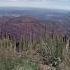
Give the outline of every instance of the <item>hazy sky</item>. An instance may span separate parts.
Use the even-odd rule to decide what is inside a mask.
[[[29,7],[42,8],[46,8],[57,9],[61,9],[70,10],[70,0],[0,0],[0,7],[4,7],[9,6],[7,7],[11,6],[15,7],[13,6],[18,7]]]

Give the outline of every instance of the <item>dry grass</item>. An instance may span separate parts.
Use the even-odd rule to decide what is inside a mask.
[[[70,52],[69,54],[70,49],[67,50],[69,51],[66,51],[66,43],[61,40],[57,39],[51,39],[49,38],[45,41],[41,40],[40,42],[29,44],[29,42],[27,48],[26,45],[28,43],[24,43],[24,41],[20,42],[19,47],[19,52],[16,51],[16,42],[14,42],[8,39],[4,39],[0,40],[0,68],[1,70],[5,70],[6,67],[8,68],[6,70],[13,70],[11,69],[16,70],[16,69],[20,70],[22,69],[25,70],[39,70],[38,67],[39,65],[40,69],[41,70],[47,70],[48,67],[53,68],[52,70],[56,69],[61,70],[62,70],[63,67],[65,70],[65,66],[67,70],[70,70],[69,65],[70,67],[70,56],[69,58]],[[11,68],[8,67],[11,65],[13,64],[13,67]],[[23,60],[25,60],[26,58],[27,60],[23,62]],[[35,65],[32,64],[36,63],[35,64]],[[29,69],[26,68],[29,67]],[[68,41],[67,43],[69,43]],[[67,46],[69,47],[69,45]],[[28,60],[28,64],[27,62]],[[51,70],[50,68],[49,70]],[[26,65],[23,65],[24,64]],[[1,69],[2,68],[4,69]]]

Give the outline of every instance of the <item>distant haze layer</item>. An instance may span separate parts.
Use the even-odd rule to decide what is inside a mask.
[[[44,8],[55,9],[59,9],[70,10],[70,0],[0,0],[0,7],[11,7],[9,6],[14,7],[27,7],[40,8]]]

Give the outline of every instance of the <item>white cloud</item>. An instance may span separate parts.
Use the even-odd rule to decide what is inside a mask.
[[[13,2],[19,1],[17,0],[7,0]]]

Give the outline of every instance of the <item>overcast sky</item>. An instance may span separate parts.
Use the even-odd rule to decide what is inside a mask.
[[[45,8],[58,9],[70,10],[70,0],[0,0],[0,7],[4,7],[8,6],[8,7],[12,6],[15,7],[13,6],[18,7],[30,7],[41,8]]]

